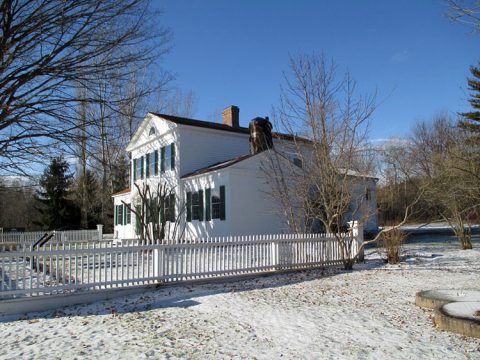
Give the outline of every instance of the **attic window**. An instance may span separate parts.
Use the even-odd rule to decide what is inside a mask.
[[[155,127],[152,126],[149,131],[149,136],[155,135],[156,132]]]

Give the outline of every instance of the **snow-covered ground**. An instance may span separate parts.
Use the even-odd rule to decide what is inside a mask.
[[[420,290],[448,288],[457,289],[480,289],[480,255],[479,242],[473,250],[461,251],[456,243],[430,243],[407,244],[405,260],[399,265],[385,265],[373,250],[367,250],[367,262],[356,266],[353,272],[345,272],[338,269],[306,271],[227,283],[169,287],[136,295],[90,305],[72,307],[56,311],[32,314],[20,320],[0,321],[0,358],[46,358],[51,359],[94,358],[115,359],[164,358],[227,359],[232,358],[285,359],[480,359],[480,340],[435,330],[432,324],[432,311],[417,308],[414,304],[416,292]]]

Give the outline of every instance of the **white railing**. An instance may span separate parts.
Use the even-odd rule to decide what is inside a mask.
[[[126,240],[120,245],[104,242],[48,244],[36,250],[32,245],[26,244],[4,246],[0,251],[0,298],[10,297],[55,294],[73,290],[80,291],[132,286],[152,283],[175,282],[217,277],[235,276],[255,273],[332,266],[342,264],[342,253],[338,242],[334,236],[322,234],[306,234],[301,235],[268,235],[241,237],[210,238],[182,244],[144,244],[137,240]],[[356,255],[357,238],[353,238],[352,246]]]
[[[52,238],[48,241],[53,243],[72,242],[83,242],[87,241],[102,240],[102,226],[98,225],[96,230],[83,230],[61,231],[48,231],[26,232],[18,232],[8,233],[0,232],[0,243],[17,244],[33,244],[43,237],[46,234],[51,234]]]

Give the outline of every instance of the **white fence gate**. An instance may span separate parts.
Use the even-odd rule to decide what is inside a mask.
[[[31,244],[5,245],[0,250],[0,298],[47,295],[72,291],[84,291],[154,283],[186,281],[190,280],[241,275],[295,269],[302,269],[338,265],[342,263],[342,251],[339,243],[333,235],[317,234],[269,235],[238,237],[207,238],[190,243],[166,244],[159,243],[145,244],[137,240],[126,240],[121,244],[117,245],[111,242],[73,242],[48,244],[36,250]],[[344,234],[345,239],[350,239],[354,256],[357,253],[359,238],[350,234]]]

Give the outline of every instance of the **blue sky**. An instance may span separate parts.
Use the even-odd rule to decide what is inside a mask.
[[[468,28],[451,22],[445,17],[446,5],[440,0],[379,1],[365,0],[314,1],[300,0],[236,0],[232,1],[166,0],[155,4],[163,9],[164,15],[158,20],[171,28],[174,36],[174,47],[165,62],[165,67],[177,75],[175,84],[183,90],[193,90],[197,99],[195,118],[210,119],[213,114],[232,104],[240,106],[240,123],[245,127],[253,117],[269,115],[272,107],[278,102],[283,71],[288,70],[288,54],[320,52],[335,60],[341,71],[349,70],[363,93],[377,92],[378,108],[372,119],[370,138],[375,139],[406,136],[416,120],[430,118],[440,111],[449,111],[453,114],[468,108],[467,99],[466,78],[469,74],[469,67],[480,60],[480,35],[471,35]]]

